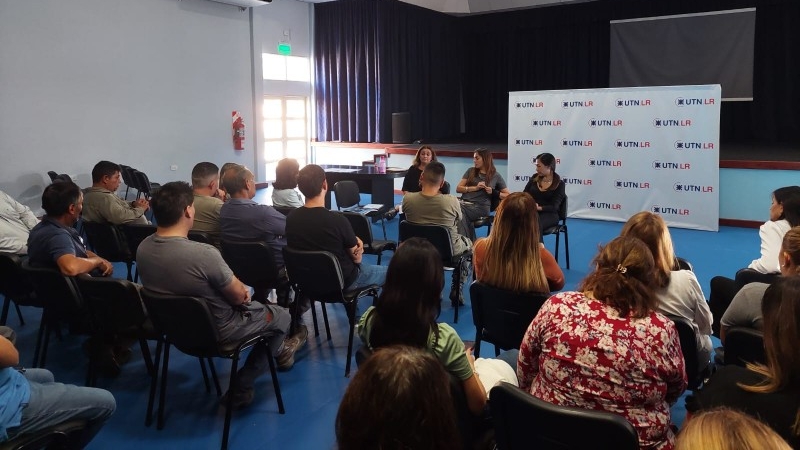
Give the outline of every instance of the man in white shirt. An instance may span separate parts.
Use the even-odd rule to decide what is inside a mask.
[[[0,252],[4,252],[23,255],[28,253],[27,242],[30,230],[40,222],[33,213],[30,208],[20,203],[4,192],[0,190]]]

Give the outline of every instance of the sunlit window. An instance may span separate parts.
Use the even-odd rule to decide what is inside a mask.
[[[265,175],[267,180],[274,180],[277,163],[280,159],[287,157],[297,159],[301,168],[305,166],[308,150],[308,130],[309,126],[308,105],[308,97],[276,97],[268,96],[264,98],[262,109],[262,115],[264,135],[264,153]]]
[[[277,55],[278,54],[262,53],[262,63],[263,79],[268,80],[289,81],[310,82],[311,68],[309,58],[305,57]]]

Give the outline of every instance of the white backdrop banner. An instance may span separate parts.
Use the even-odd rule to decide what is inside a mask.
[[[535,156],[541,153],[552,153],[557,159],[557,171],[566,185],[570,217],[623,221],[639,211],[645,210],[660,214],[670,226],[718,231],[719,209],[719,127],[721,89],[719,85],[657,87],[525,92],[509,92],[508,184],[511,191],[521,191],[535,172]]]

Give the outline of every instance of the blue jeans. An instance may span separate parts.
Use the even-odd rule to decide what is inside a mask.
[[[72,420],[87,420],[87,425],[77,438],[76,444],[82,448],[86,446],[102,427],[107,419],[113,414],[116,408],[116,403],[112,393],[102,389],[63,384],[54,382],[54,377],[52,373],[44,369],[27,369],[24,375],[29,382],[31,391],[29,403],[23,407],[21,423],[19,427],[9,430],[9,438],[22,434],[35,432],[47,428]]]
[[[495,358],[507,362],[516,372],[517,368],[517,363],[518,359],[519,351],[518,349],[507,350],[502,352]]]
[[[383,286],[386,278],[387,266],[373,265],[362,263],[359,267],[359,272],[358,276],[354,282],[345,289],[349,291],[372,285]]]

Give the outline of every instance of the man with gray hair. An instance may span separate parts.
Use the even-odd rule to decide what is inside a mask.
[[[27,254],[28,250],[27,245],[27,241],[30,231],[40,222],[33,213],[30,208],[18,202],[9,195],[0,190],[0,252],[4,252],[21,255]]]

